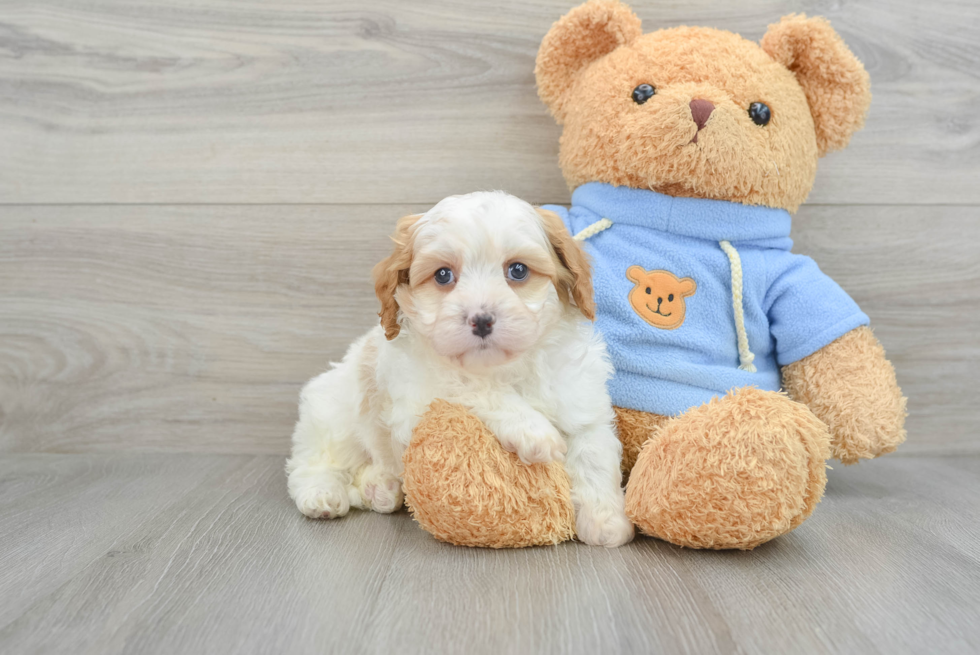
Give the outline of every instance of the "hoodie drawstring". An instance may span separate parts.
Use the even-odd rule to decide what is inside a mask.
[[[758,372],[753,363],[755,355],[751,352],[745,327],[743,300],[743,283],[742,268],[739,253],[729,241],[723,240],[718,243],[730,261],[732,298],[740,364],[739,369],[752,373]]]
[[[611,227],[613,223],[609,218],[601,218],[600,220],[591,224],[573,236],[573,240],[579,241],[583,241]]]

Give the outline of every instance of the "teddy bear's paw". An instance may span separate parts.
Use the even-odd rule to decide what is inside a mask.
[[[506,426],[497,426],[497,436],[501,445],[505,450],[515,453],[522,462],[526,464],[548,463],[554,461],[563,461],[567,448],[564,440],[558,430],[542,415],[537,413],[507,422]]]
[[[907,414],[906,399],[898,385],[894,368],[887,359],[883,348],[868,326],[855,329],[814,353],[782,369],[783,384],[788,394],[797,401],[806,404],[815,415],[828,426],[832,438],[831,447],[833,456],[845,464],[853,464],[862,459],[871,459],[894,451],[906,439],[905,420]]]
[[[634,534],[634,527],[622,509],[604,506],[583,505],[576,510],[576,532],[578,540],[591,546],[617,547],[632,541]]]

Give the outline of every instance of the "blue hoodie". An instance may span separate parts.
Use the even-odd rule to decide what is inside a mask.
[[[654,192],[593,182],[576,188],[572,196],[572,207],[545,206],[562,217],[571,233],[584,239],[593,264],[598,327],[606,341],[616,372],[608,387],[615,406],[674,416],[737,387],[754,386],[768,391],[781,388],[780,368],[808,356],[869,320],[852,299],[808,257],[791,253],[791,218],[788,211],[723,201],[673,197]]]

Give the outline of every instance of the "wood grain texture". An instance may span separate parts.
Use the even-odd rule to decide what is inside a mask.
[[[7,653],[266,653],[270,652],[621,653],[973,653],[980,647],[980,628],[974,611],[980,602],[980,458],[895,458],[830,472],[829,493],[812,518],[795,531],[750,553],[690,551],[645,537],[614,551],[569,542],[557,547],[504,551],[458,548],[436,542],[403,513],[387,516],[358,512],[336,522],[303,519],[288,500],[280,457],[168,455],[7,455],[0,464],[0,650]]]
[[[369,269],[388,251],[388,233],[398,216],[426,208],[418,205],[373,206],[231,207],[10,207],[0,223],[0,452],[183,451],[272,454],[287,452],[300,385],[341,356],[350,342],[378,320]],[[910,399],[909,440],[901,453],[980,452],[975,426],[980,419],[976,393],[980,363],[980,263],[976,255],[980,226],[974,208],[813,206],[802,209],[794,231],[798,251],[811,255],[863,306],[898,371],[899,381]]]
[[[0,225],[0,294],[0,418],[3,449],[52,451],[129,448],[237,452],[284,452],[295,416],[300,385],[344,353],[347,344],[377,321],[370,270],[389,248],[387,233],[405,208],[355,207],[203,207],[11,208]]]
[[[0,30],[0,203],[431,203],[448,194],[495,187],[541,201],[560,201],[567,194],[557,166],[558,130],[535,95],[532,65],[538,44],[551,24],[577,2],[570,0],[433,1],[422,4],[383,0],[312,3],[299,0],[102,0],[80,3],[63,0],[4,1]],[[687,23],[730,29],[756,40],[782,15],[799,11],[827,15],[870,71],[875,97],[867,124],[848,150],[824,159],[811,201],[822,203],[980,203],[980,115],[974,110],[980,101],[980,46],[975,36],[980,7],[974,0],[869,0],[842,3],[819,0],[668,0],[633,3],[647,30]]]

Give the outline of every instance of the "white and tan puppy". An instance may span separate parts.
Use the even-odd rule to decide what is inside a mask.
[[[436,398],[464,405],[496,435],[502,446],[528,464],[562,459],[571,479],[578,539],[591,545],[620,546],[633,538],[633,528],[625,513],[620,469],[621,445],[614,432],[614,415],[605,385],[612,372],[604,344],[590,322],[594,312],[590,271],[586,256],[557,216],[502,192],[483,192],[446,198],[424,214],[405,217],[396,225],[394,252],[374,268],[376,291],[381,303],[381,325],[354,342],[342,361],[309,382],[301,393],[300,413],[287,466],[289,491],[300,511],[311,518],[337,518],[353,507],[389,513],[402,506],[401,457],[421,416]]]

